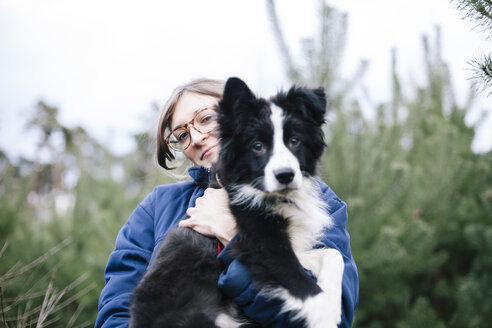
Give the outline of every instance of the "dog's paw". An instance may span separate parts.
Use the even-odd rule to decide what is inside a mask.
[[[339,297],[322,292],[305,300],[302,311],[309,328],[336,328],[341,321],[341,301]]]
[[[283,288],[265,289],[261,291],[262,296],[269,298],[282,300],[283,302],[281,313],[290,313],[293,321],[300,320],[306,322],[306,327],[311,328],[336,328],[341,321],[342,310],[341,305],[342,301],[341,296],[341,283],[339,287],[330,292],[324,291],[309,297],[303,300],[293,296],[290,292]]]

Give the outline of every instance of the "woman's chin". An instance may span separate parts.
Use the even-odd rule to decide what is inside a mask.
[[[213,152],[204,157],[201,161],[200,165],[207,168],[211,168],[213,164],[214,163],[215,163],[218,158],[218,154],[215,152]]]

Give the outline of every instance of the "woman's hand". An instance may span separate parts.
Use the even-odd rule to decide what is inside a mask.
[[[237,232],[237,228],[235,219],[232,214],[229,207],[229,200],[227,192],[223,188],[219,189],[207,188],[202,197],[197,198],[195,207],[190,207],[186,212],[189,218],[179,222],[179,227],[186,227],[194,229],[197,232],[210,237],[216,237],[225,246],[234,236]]]

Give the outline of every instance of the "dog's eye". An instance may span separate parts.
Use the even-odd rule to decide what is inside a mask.
[[[254,142],[252,146],[252,149],[253,151],[261,154],[265,152],[265,148],[263,144],[264,143],[258,142]]]
[[[300,144],[300,139],[297,137],[291,137],[289,140],[289,147],[295,148],[296,147]]]

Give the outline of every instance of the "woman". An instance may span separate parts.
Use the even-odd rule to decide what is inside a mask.
[[[176,88],[164,107],[160,117],[157,138],[157,156],[159,165],[166,169],[172,169],[168,162],[174,160],[174,152],[179,151],[195,165],[189,171],[192,181],[177,183],[156,187],[134,211],[118,235],[115,249],[110,256],[105,273],[106,285],[101,294],[96,327],[127,327],[129,320],[129,301],[132,290],[138,283],[169,230],[175,226],[191,228],[205,235],[215,237],[226,247],[237,231],[235,221],[229,209],[227,193],[222,189],[205,189],[208,178],[208,169],[218,157],[218,138],[212,125],[207,122],[207,113],[211,111],[221,97],[224,86],[224,81],[200,79]],[[222,255],[228,252],[221,252],[221,260],[227,265],[218,282],[219,287],[223,293],[235,301],[246,315],[266,327],[285,327],[286,314],[279,314],[280,309],[274,300],[266,300],[256,293],[248,270],[236,260]],[[329,187],[320,181],[323,198],[329,206],[335,224],[322,239],[327,247],[338,249],[344,258],[345,266],[342,290],[342,327],[349,327],[352,322],[354,309],[358,301],[358,281],[357,270],[350,251],[349,235],[346,230],[347,214],[345,203],[338,198]]]

